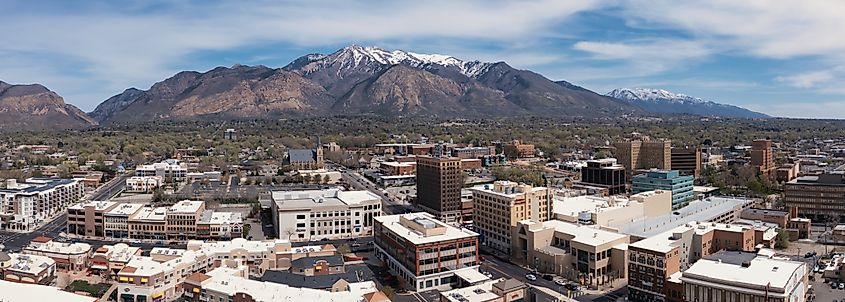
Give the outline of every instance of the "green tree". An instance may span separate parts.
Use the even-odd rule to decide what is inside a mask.
[[[342,244],[337,248],[337,252],[341,254],[346,254],[351,253],[351,250],[348,244]]]
[[[779,229],[778,232],[776,240],[775,247],[778,249],[785,249],[789,247],[789,232],[783,229]]]

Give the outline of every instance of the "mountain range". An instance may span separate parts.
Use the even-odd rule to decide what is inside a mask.
[[[687,114],[706,116],[750,118],[768,118],[768,115],[732,105],[718,103],[660,89],[640,88],[623,88],[619,89],[615,89],[605,95],[625,102],[631,105],[636,106],[648,112],[657,113],[664,113]]]
[[[58,95],[39,85],[10,85],[0,82],[0,122],[5,127],[17,127],[35,123],[40,128],[81,128],[110,123],[135,123],[161,120],[282,118],[317,116],[356,115],[451,117],[494,117],[517,116],[572,117],[617,117],[629,114],[666,113],[684,113],[711,116],[766,117],[765,115],[730,105],[719,104],[661,90],[637,89],[617,89],[604,96],[565,81],[553,81],[535,72],[513,68],[505,62],[464,61],[448,55],[414,53],[400,50],[389,51],[374,47],[351,45],[329,54],[307,54],[280,68],[238,65],[215,68],[205,72],[183,71],[153,85],[147,90],[130,88],[104,101],[87,115],[70,105],[65,104]]]

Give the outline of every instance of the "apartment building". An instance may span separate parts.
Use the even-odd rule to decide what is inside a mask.
[[[271,191],[271,209],[276,230],[280,237],[294,241],[309,241],[322,239],[355,238],[372,234],[373,222],[374,218],[382,215],[382,202],[380,197],[368,191],[342,191],[338,189],[327,190],[283,191]]]
[[[101,238],[105,236],[105,213],[110,211],[115,208],[118,204],[114,202],[100,201],[91,201],[89,202],[75,204],[67,208],[68,217],[66,223],[67,233],[81,236]]]
[[[166,217],[166,228],[167,238],[173,240],[197,239],[197,224],[205,210],[205,205],[204,201],[198,200],[184,200],[176,203],[167,210]]]
[[[511,248],[511,239],[519,221],[530,219],[537,221],[547,221],[551,214],[551,199],[552,194],[548,188],[542,187],[534,187],[509,181],[497,181],[492,184],[475,186],[469,189],[473,195],[473,222],[475,230],[479,232],[482,244],[504,255],[512,255]]]
[[[631,140],[618,142],[613,145],[616,149],[614,153],[615,157],[621,165],[625,168],[627,179],[631,179],[635,170],[644,169],[653,169],[668,170],[672,169],[671,162],[671,140]]]
[[[786,207],[797,207],[799,216],[811,218],[816,221],[829,221],[836,217],[840,221],[845,221],[845,202],[841,202],[845,199],[845,174],[838,172],[834,172],[813,176],[802,176],[784,184],[784,195],[783,200]]]
[[[6,187],[0,190],[0,230],[16,232],[31,232],[48,219],[64,212],[68,206],[79,201],[85,194],[84,186],[80,181],[72,179],[61,179],[29,178],[19,184],[15,179],[6,179]]]
[[[581,183],[585,185],[601,187],[607,189],[607,195],[611,195],[624,194],[627,190],[627,174],[624,166],[617,164],[616,159],[608,158],[609,159],[593,160],[587,161],[586,166],[581,168]]]
[[[504,154],[511,158],[533,158],[536,152],[534,144],[523,144],[518,140],[514,140],[510,143],[503,146]]]
[[[164,184],[164,177],[156,175],[152,176],[135,176],[127,178],[125,182],[125,190],[128,192],[134,192],[147,193],[152,192],[156,189],[160,187]]]
[[[666,232],[629,244],[628,285],[630,301],[687,301],[684,297],[684,290],[679,280],[681,272],[687,269],[698,260],[721,250],[755,252],[755,232],[752,228],[736,225],[713,223],[692,222],[675,228]]]
[[[167,239],[167,234],[166,229],[167,223],[166,219],[168,208],[166,207],[158,207],[154,208],[144,207],[133,215],[127,219],[127,226],[129,233],[129,238],[133,239],[156,240],[163,240]]]
[[[140,256],[142,254],[142,250],[137,247],[133,247],[123,243],[119,243],[114,245],[104,245],[94,250],[90,260],[91,264],[89,268],[91,271],[105,276],[109,276],[116,280],[117,273],[136,256]]]
[[[634,176],[632,180],[632,189],[633,193],[638,193],[657,190],[662,190],[672,192],[672,204],[673,208],[680,208],[685,206],[695,198],[693,190],[694,178],[689,175],[683,176],[676,170],[651,170],[646,173]]]
[[[56,272],[56,262],[51,258],[43,256],[15,253],[7,254],[9,260],[4,263],[0,262],[0,274],[3,280],[14,282],[47,285],[51,285],[57,277]]]
[[[683,175],[693,176],[695,179],[699,179],[702,168],[701,148],[696,146],[697,147],[685,147],[671,148],[671,169],[679,171]]]
[[[207,240],[211,239],[218,240],[230,240],[234,238],[239,238],[243,237],[243,219],[241,213],[227,212],[215,212],[211,210],[205,210],[202,214],[201,218],[196,222],[196,236],[198,239]]]
[[[452,224],[459,224],[461,205],[460,191],[463,186],[461,160],[455,157],[441,157],[419,156],[417,160],[416,180],[417,184],[417,197],[416,201],[417,205],[427,212],[432,214],[440,220]]]
[[[421,212],[397,215],[380,216],[375,218],[374,237],[377,257],[386,263],[390,271],[403,280],[414,290],[422,290],[452,284],[455,280],[455,272],[463,269],[476,270],[479,264],[478,243],[478,234],[468,230],[454,227],[440,221],[430,214]]]
[[[684,296],[687,301],[712,301],[716,302],[735,301],[754,301],[797,302],[806,301],[806,295],[809,290],[809,270],[804,262],[792,261],[752,253],[720,252],[698,261],[682,273],[680,278],[684,287]]]
[[[514,238],[515,261],[525,264],[543,273],[552,273],[580,283],[594,287],[607,283],[614,279],[625,278],[627,246],[629,242],[629,236],[596,228],[555,220],[540,222],[529,220],[519,221],[518,229],[515,233]]]
[[[137,214],[144,206],[144,204],[134,203],[122,203],[117,205],[103,215],[104,219],[104,234],[106,238],[118,239],[129,238],[129,218]]]
[[[166,183],[179,182],[185,181],[187,172],[187,166],[180,161],[175,159],[168,159],[162,162],[146,165],[140,165],[135,168],[135,176],[142,177],[160,176]]]
[[[55,262],[57,268],[73,271],[87,270],[91,254],[91,246],[86,243],[67,243],[54,241],[47,237],[39,236],[32,240],[30,244],[22,249],[22,254],[48,257]]]
[[[773,176],[773,173],[775,169],[774,160],[772,149],[772,140],[760,139],[752,141],[751,152],[751,165],[757,168],[760,173],[767,177]]]

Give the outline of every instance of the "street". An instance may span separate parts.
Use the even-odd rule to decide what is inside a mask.
[[[383,211],[387,214],[398,214],[416,211],[411,205],[403,203],[402,201],[396,201],[389,197],[373,183],[356,172],[345,169],[341,171],[342,180],[348,184],[352,189],[359,190],[367,190],[380,197],[383,202]]]

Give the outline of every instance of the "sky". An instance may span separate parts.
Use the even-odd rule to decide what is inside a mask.
[[[673,0],[536,0],[514,1],[483,0],[371,1],[352,0],[254,1],[176,1],[144,0],[128,1],[0,0],[0,81],[15,84],[40,83],[62,95],[66,101],[88,111],[107,98],[133,86],[142,90],[182,70],[206,71],[215,67],[239,64],[281,67],[300,56],[311,53],[330,53],[350,44],[427,53],[447,54],[463,60],[504,61],[517,68],[532,70],[554,80],[565,80],[603,94],[615,88],[659,88],[723,103],[733,104],[775,116],[817,118],[845,118],[845,1]]]

